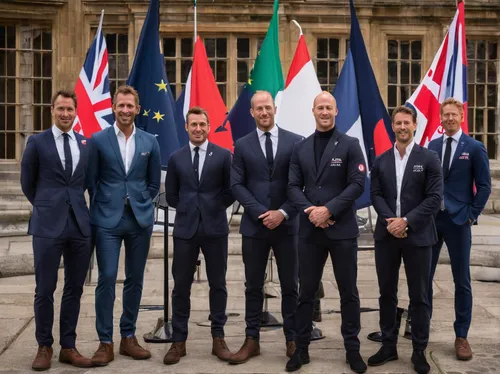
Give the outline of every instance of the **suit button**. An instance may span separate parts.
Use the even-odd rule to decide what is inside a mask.
[[[320,189],[323,187],[319,186],[317,187]]]
[[[71,201],[70,200],[66,200],[65,202],[67,205],[71,205]]]

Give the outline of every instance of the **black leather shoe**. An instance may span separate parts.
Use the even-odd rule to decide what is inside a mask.
[[[382,332],[380,331],[375,331],[377,332],[373,332],[369,334],[368,334],[367,338],[368,340],[380,343],[382,342]]]
[[[412,355],[411,360],[414,366],[414,370],[419,374],[425,374],[429,373],[430,369],[430,366],[427,361],[425,356],[425,352],[420,350],[414,350]]]
[[[350,366],[351,370],[356,373],[365,373],[367,369],[367,366],[363,360],[359,352],[360,351],[350,351],[346,352],[346,361]]]
[[[398,359],[397,349],[384,346],[382,346],[379,351],[368,359],[368,365],[371,366],[379,366],[384,364],[390,361],[393,361]]]
[[[286,371],[289,372],[295,371],[299,370],[302,366],[303,365],[308,364],[310,361],[308,351],[305,350],[300,348],[297,348],[294,353],[290,360],[287,362],[286,367]]]

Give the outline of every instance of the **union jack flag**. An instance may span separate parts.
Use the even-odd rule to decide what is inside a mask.
[[[467,70],[466,39],[464,15],[464,4],[462,0],[458,0],[457,9],[455,16],[437,53],[428,71],[422,81],[413,94],[407,101],[405,105],[414,108],[417,114],[417,129],[414,140],[422,146],[427,146],[430,141],[442,135],[443,131],[440,121],[440,104],[446,99],[452,97],[464,104],[464,120],[461,125],[463,132],[468,133],[467,118]]]
[[[108,55],[105,38],[102,32],[103,13],[102,13],[98,29],[92,44],[87,53],[85,61],[76,84],[75,91],[78,100],[77,115],[74,122],[74,131],[88,138],[94,133],[112,125],[114,121],[110,91],[109,76]]]

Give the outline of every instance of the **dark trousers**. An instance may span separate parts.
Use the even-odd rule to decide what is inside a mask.
[[[439,211],[436,220],[436,224],[438,235],[438,241],[432,248],[432,261],[428,294],[432,313],[432,303],[433,293],[432,284],[441,249],[444,241],[448,249],[455,288],[455,317],[454,328],[456,337],[467,338],[472,318],[472,308],[473,302],[470,271],[471,233],[471,228],[469,224],[461,225],[456,225],[451,219],[449,215],[446,211]]]
[[[298,287],[297,235],[285,235],[279,231],[274,231],[269,233],[267,238],[259,238],[243,236],[242,241],[242,253],[245,270],[245,306],[246,336],[258,339],[260,335],[261,319],[264,298],[263,291],[265,276],[270,250],[272,248],[276,261],[282,296],[281,308],[283,321],[283,329],[286,341],[291,341],[295,340],[294,317],[297,305]]]
[[[399,243],[397,239],[375,241],[375,260],[379,286],[380,326],[382,333],[382,342],[384,346],[396,347],[398,338],[396,321],[397,315],[399,269],[403,258],[409,292],[412,335],[413,349],[418,350],[425,350],[429,339],[430,317],[430,306],[428,300],[428,287],[431,259],[431,247],[417,247]]]
[[[76,330],[80,308],[80,301],[83,290],[83,286],[88,268],[91,250],[91,237],[86,237],[81,234],[74,213],[70,210],[65,228],[60,237],[56,238],[33,237],[33,247],[36,284],[34,306],[36,330],[36,338],[39,345],[44,346],[52,346],[54,341],[52,333],[54,314],[54,299],[53,295],[57,285],[59,267],[62,255],[64,259],[64,286],[60,312],[60,345],[64,348],[75,348]]]
[[[115,290],[121,245],[123,240],[125,246],[125,278],[122,301],[123,305],[123,310],[120,321],[120,331],[122,338],[135,335],[136,325],[143,286],[144,271],[150,246],[150,242],[153,226],[142,228],[138,223],[131,208],[127,206],[120,221],[114,229],[108,229],[100,227],[95,227],[96,255],[99,273],[98,282],[95,293],[96,323],[96,328],[101,342],[113,342],[113,312],[115,297]]]
[[[330,253],[334,273],[339,290],[341,307],[341,331],[346,351],[359,351],[360,343],[358,337],[360,329],[360,304],[357,287],[357,239],[337,240],[330,240],[323,231],[318,231],[310,238],[299,238],[299,270],[300,286],[299,303],[296,314],[297,346],[307,350],[310,340],[315,294],[319,287],[326,261]]]
[[[177,343],[186,341],[188,334],[188,322],[190,314],[190,295],[198,256],[201,249],[205,259],[206,271],[209,287],[209,299],[211,322],[211,332],[213,337],[224,337],[224,326],[227,320],[226,311],[227,300],[226,277],[228,249],[228,236],[210,237],[205,234],[200,221],[197,232],[192,239],[182,239],[174,237],[174,250],[172,270],[175,285],[172,294],[172,323],[173,333],[172,340]]]

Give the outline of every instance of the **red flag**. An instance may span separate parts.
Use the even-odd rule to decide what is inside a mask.
[[[200,106],[208,112],[210,123],[210,130],[208,140],[217,145],[233,151],[233,142],[230,124],[226,119],[227,113],[227,109],[223,101],[219,91],[211,68],[209,63],[204,45],[198,36],[194,47],[193,66],[192,64],[190,88],[186,86],[186,99],[189,98],[189,107]]]

